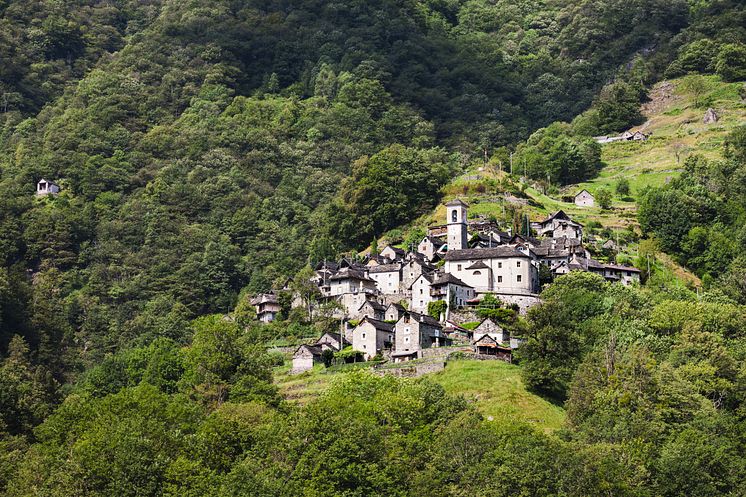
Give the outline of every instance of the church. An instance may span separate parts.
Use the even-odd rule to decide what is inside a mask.
[[[500,245],[495,247],[475,248],[468,248],[467,215],[469,205],[458,199],[447,202],[447,251],[445,255],[445,272],[454,276],[473,288],[477,294],[493,293],[504,302],[517,304],[522,308],[535,304],[538,299],[537,295],[540,289],[538,265],[539,263],[535,255],[528,245],[521,243]]]

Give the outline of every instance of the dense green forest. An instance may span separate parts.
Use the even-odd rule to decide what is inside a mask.
[[[641,197],[640,224],[659,246],[721,289],[700,304],[686,291],[666,297],[647,289],[615,290],[594,279],[568,278],[527,321],[531,333],[524,357],[526,383],[536,391],[567,404],[571,423],[558,438],[526,426],[507,427],[482,420],[472,407],[433,384],[356,375],[339,382],[322,398],[303,408],[285,403],[271,382],[277,358],[263,352],[268,333],[296,333],[308,323],[288,322],[280,330],[249,325],[244,294],[270,289],[311,262],[368,246],[372,239],[431,210],[448,180],[472,163],[513,153],[518,175],[562,185],[593,177],[603,166],[593,135],[620,131],[641,121],[639,107],[651,82],[692,72],[713,73],[730,82],[746,79],[746,8],[739,0],[422,0],[341,2],[261,0],[176,1],[0,0],[0,492],[17,495],[502,495],[736,495],[743,493],[743,307],[746,302],[744,247],[744,129],[730,135],[724,161],[690,158],[681,179]],[[59,196],[34,197],[36,182],[43,177],[61,184]]]

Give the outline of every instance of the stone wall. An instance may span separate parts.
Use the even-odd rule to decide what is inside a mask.
[[[459,325],[463,323],[470,322],[481,321],[481,319],[477,316],[476,312],[472,310],[462,309],[455,309],[450,312],[450,320]]]
[[[505,294],[496,294],[494,295],[507,305],[514,304],[518,305],[520,314],[523,315],[527,314],[528,309],[540,303],[540,299],[537,296]]]
[[[415,363],[400,363],[401,365],[397,367],[375,368],[374,373],[382,376],[385,375],[392,375],[398,377],[418,377],[423,375],[437,372],[446,368],[446,361],[431,361],[433,362]]]

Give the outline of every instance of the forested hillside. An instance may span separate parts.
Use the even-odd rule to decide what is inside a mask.
[[[557,403],[569,397],[567,434],[546,436],[527,425],[491,427],[472,406],[433,383],[374,378],[363,374],[336,382],[327,395],[302,408],[286,403],[273,383],[272,368],[283,359],[265,353],[267,339],[313,333],[330,325],[292,316],[276,326],[257,326],[245,296],[280,286],[307,264],[365,248],[375,239],[425,215],[462,185],[451,179],[486,164],[523,164],[504,183],[519,193],[520,177],[558,187],[593,179],[606,166],[594,135],[620,132],[645,120],[639,109],[653,83],[695,72],[736,83],[746,79],[746,8],[739,0],[353,0],[341,2],[262,0],[178,1],[0,0],[0,491],[13,495],[406,495],[471,495],[504,485],[505,494],[625,495],[738,494],[743,440],[721,446],[703,439],[742,432],[742,306],[744,299],[743,128],[728,135],[721,160],[689,158],[680,179],[639,196],[641,233],[709,283],[723,281],[724,289],[707,297],[730,307],[726,316],[688,303],[683,316],[704,316],[691,327],[676,320],[677,304],[663,305],[664,297],[641,290],[620,296],[597,281],[570,282],[555,294],[554,307],[571,300],[557,325],[539,311],[525,323],[535,335],[524,360],[527,387]],[[598,324],[610,319],[625,345],[618,376],[594,368],[611,335]],[[695,489],[675,471],[692,445],[707,463]],[[657,422],[653,432],[637,432],[613,413],[615,405]],[[585,384],[618,404],[601,404],[572,392]],[[642,387],[645,402],[634,406],[618,382]],[[60,184],[60,195],[34,196],[41,178]],[[492,464],[489,478],[473,472],[484,456]],[[711,354],[695,365],[686,358],[705,349]],[[596,308],[572,310],[595,300],[604,302]],[[568,334],[555,348],[538,346]],[[693,300],[684,289],[672,299]]]

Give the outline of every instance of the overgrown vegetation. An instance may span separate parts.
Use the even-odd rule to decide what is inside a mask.
[[[0,0],[0,493],[20,495],[708,495],[744,493],[742,393],[744,274],[744,128],[728,136],[725,161],[690,157],[681,178],[662,188],[643,191],[639,180],[615,191],[641,198],[640,223],[655,242],[701,276],[709,290],[700,301],[684,288],[660,292],[610,287],[588,275],[561,277],[524,324],[512,309],[486,303],[477,312],[529,337],[520,367],[527,386],[556,400],[565,397],[569,422],[559,438],[516,420],[501,422],[498,402],[482,412],[430,381],[407,381],[348,371],[327,391],[301,407],[287,404],[273,380],[272,368],[284,360],[265,346],[295,345],[335,325],[329,308],[291,310],[289,293],[280,295],[280,323],[258,327],[246,296],[287,283],[304,298],[311,264],[365,245],[435,207],[449,179],[475,164],[513,166],[512,178],[450,185],[462,192],[509,193],[530,204],[503,213],[522,232],[532,200],[518,175],[550,189],[595,177],[603,166],[599,146],[588,137],[638,125],[646,87],[663,76],[713,72],[727,82],[744,79],[744,5],[736,0],[612,0],[557,2],[386,0],[342,2],[176,1]],[[683,79],[699,108],[713,101],[708,79],[696,75]],[[34,197],[34,184],[41,178],[60,182],[60,196]],[[555,429],[563,416],[521,388],[513,390],[548,414]]]

